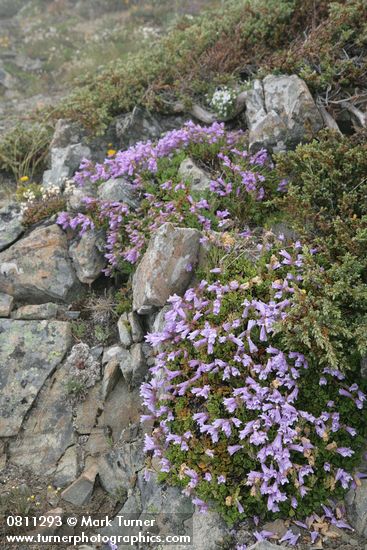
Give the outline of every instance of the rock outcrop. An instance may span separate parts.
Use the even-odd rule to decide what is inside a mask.
[[[178,228],[170,223],[164,223],[156,232],[150,240],[147,250],[138,266],[133,279],[133,309],[140,314],[149,314],[156,308],[163,307],[169,297],[174,294],[182,294],[187,288],[192,276],[192,271],[198,260],[200,241],[200,232],[194,229]]]
[[[26,303],[36,304],[54,301],[67,302],[75,297],[78,291],[81,291],[81,286],[77,278],[69,256],[66,236],[57,224],[46,227],[42,227],[34,230],[28,236],[14,244],[8,249],[0,254],[0,291],[11,295],[18,301]]]
[[[295,75],[282,75],[278,76],[270,75],[261,80],[255,80],[251,90],[247,92],[246,107],[246,115],[249,131],[249,140],[251,149],[257,149],[264,147],[278,152],[294,146],[300,142],[310,138],[323,127],[323,120],[305,82]]]
[[[22,224],[22,215],[20,211],[19,205],[16,203],[8,203],[0,209],[0,252],[15,242],[24,231],[24,228]]]
[[[63,359],[71,343],[71,336],[69,324],[64,322],[56,321],[16,321],[3,318],[0,322],[0,385],[1,389],[0,398],[0,437],[17,435],[25,416],[29,410],[46,380],[53,372]]]

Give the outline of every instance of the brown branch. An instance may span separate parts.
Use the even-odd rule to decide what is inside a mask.
[[[325,126],[341,134],[343,132],[341,132],[337,123],[335,120],[321,103],[318,100],[318,109],[320,113],[323,120]]]
[[[355,118],[361,127],[366,128],[367,126],[367,119],[366,114],[361,111],[354,106],[353,104],[346,102],[341,105],[345,108],[345,109],[349,111]]]

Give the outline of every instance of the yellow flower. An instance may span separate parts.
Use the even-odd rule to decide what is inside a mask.
[[[25,183],[29,181],[29,177],[27,176],[22,176],[19,181],[22,183]]]
[[[107,152],[108,157],[111,157],[115,155],[117,151],[114,149],[109,149]]]

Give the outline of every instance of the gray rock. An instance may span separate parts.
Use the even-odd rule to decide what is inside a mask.
[[[66,489],[61,493],[61,498],[66,501],[76,506],[82,506],[86,504],[90,501],[93,491],[96,477],[97,473],[97,468],[95,464],[89,468],[75,481]]]
[[[101,184],[98,188],[98,197],[100,200],[121,202],[126,204],[133,209],[138,208],[139,204],[139,194],[137,188],[133,185],[128,182],[123,178],[112,178]]]
[[[70,145],[80,143],[85,133],[79,123],[66,120],[67,119],[59,119],[56,123],[53,136],[50,145],[50,149],[59,148],[65,148]]]
[[[125,380],[130,387],[135,387],[139,385],[144,379],[147,372],[147,365],[143,351],[142,344],[138,343],[132,346],[130,352],[127,352],[125,357],[120,363],[120,367]]]
[[[53,301],[72,301],[80,292],[82,288],[77,278],[69,257],[66,237],[62,230],[56,225],[36,229],[26,237],[13,245],[5,251],[0,253],[0,291],[12,295],[16,300],[26,303],[38,304]]]
[[[190,498],[183,495],[179,488],[165,485],[157,483],[156,475],[152,474],[148,482],[144,480],[143,471],[139,471],[137,486],[139,488],[143,513],[149,513],[153,514],[160,533],[184,533],[191,524],[191,518],[194,513],[194,508]]]
[[[246,102],[246,115],[249,132],[250,148],[257,149],[264,147],[277,151],[284,150],[289,147],[293,147],[305,139],[309,139],[324,126],[322,118],[309,91],[305,82],[295,75],[290,76],[286,75],[275,76],[270,74],[263,81],[255,80],[252,89],[248,92]]]
[[[194,546],[195,550],[217,550],[222,547],[224,540],[228,535],[229,530],[227,528],[224,522],[218,514],[214,512],[208,512],[203,514],[196,511],[191,518],[185,522],[187,529],[187,533],[191,533],[191,524],[192,526]],[[182,546],[177,544],[175,545],[166,545],[167,550],[185,550],[188,546]]]
[[[210,189],[210,183],[211,179],[207,173],[196,165],[192,159],[188,158],[181,162],[181,164],[179,168],[178,175],[184,182],[190,182],[192,185],[192,190],[199,192],[204,192]]]
[[[116,384],[107,396],[103,406],[103,410],[99,417],[97,426],[103,429],[108,426],[111,432],[112,437],[114,441],[118,441],[123,431],[131,425],[139,424],[142,408],[141,399],[139,395],[139,388],[133,389],[128,387],[121,374]]]
[[[102,384],[101,391],[101,399],[104,401],[115,387],[118,381],[121,376],[121,372],[119,363],[116,359],[112,359],[112,360],[108,362],[104,369]]]
[[[17,79],[15,78],[7,71],[2,67],[0,67],[0,91],[2,87],[6,90],[11,90],[15,88],[17,84]]]
[[[77,478],[78,470],[78,463],[76,447],[77,446],[73,445],[66,450],[64,454],[61,458],[58,464],[53,480],[56,487],[62,488],[70,484]]]
[[[23,422],[22,429],[15,440],[11,441],[8,448],[10,463],[31,470],[37,474],[41,471],[45,475],[53,475],[61,458],[67,449],[76,442],[73,427],[73,413],[71,404],[65,398],[66,369],[61,365],[46,383],[42,389],[27,419]],[[20,324],[20,321],[13,321]]]
[[[134,312],[130,312],[128,315],[128,319],[130,324],[131,330],[131,335],[134,343],[142,342],[144,339],[144,332],[138,315]]]
[[[91,154],[91,151],[89,147],[80,143],[76,143],[63,147],[54,147],[51,151],[51,165],[50,169],[44,172],[43,177],[43,187],[55,186],[62,188],[66,179],[74,175],[80,165],[83,158],[90,158]]]
[[[144,466],[145,459],[142,442],[130,442],[120,445],[118,449],[114,449],[109,452],[104,454],[98,458],[98,472],[101,485],[109,494],[116,494],[118,491],[131,489],[135,484],[137,474]]]
[[[103,352],[103,346],[99,345],[93,346],[95,347],[90,348],[90,352],[94,359],[96,360],[100,360],[102,356]]]
[[[67,196],[67,209],[70,211],[78,213],[78,212],[85,213],[87,210],[85,200],[87,197],[96,198],[97,194],[96,186],[92,184],[86,184],[82,187],[75,187]]]
[[[20,206],[16,203],[9,203],[0,209],[0,252],[15,242],[24,231],[24,227],[22,225],[22,215],[20,212]]]
[[[128,383],[131,381],[133,371],[132,358],[130,350],[128,350],[124,349],[119,361],[120,369],[123,375],[125,381]]]
[[[114,345],[107,348],[104,350],[102,360],[102,364],[105,364],[109,362],[114,359],[115,359],[119,362],[124,357],[124,353],[125,351],[122,347],[121,345]]]
[[[128,497],[122,508],[120,510],[117,515],[120,516],[124,516],[129,519],[134,518],[138,519],[141,513],[141,509],[140,496],[139,490],[135,489]],[[120,525],[117,517],[112,521],[112,525],[104,528],[101,530],[101,534],[107,536],[111,537],[112,536],[125,535],[133,530],[133,528],[128,529],[124,526]],[[119,544],[119,549],[125,548],[129,547],[127,545],[123,545]]]
[[[95,426],[97,417],[99,413],[103,408],[103,402],[100,395],[101,389],[101,384],[97,382],[94,386],[89,389],[84,399],[75,405],[74,410],[74,426],[79,434],[90,434]]]
[[[9,317],[12,309],[14,298],[8,294],[0,293],[0,317]]]
[[[164,306],[169,296],[175,294],[181,295],[187,288],[192,277],[192,273],[190,269],[196,265],[200,246],[200,232],[194,229],[182,228],[176,228],[172,223],[164,223],[156,232],[151,239],[144,255],[137,268],[133,278],[133,309],[140,314],[149,314],[157,308]]]
[[[82,283],[91,284],[101,275],[102,271],[106,264],[106,260],[102,251],[101,250],[103,245],[102,240],[102,235],[93,231],[88,231],[82,235],[79,241],[74,243],[70,246],[69,251],[71,257],[75,268],[77,277]]]
[[[18,67],[24,71],[30,72],[35,71],[39,71],[42,69],[43,65],[41,59],[37,58],[32,58],[22,54],[17,54],[15,58],[14,59],[14,64]]]
[[[167,312],[171,310],[171,306],[170,305],[166,305],[159,311],[154,320],[152,327],[152,332],[162,332],[164,329],[166,322],[165,317]]]
[[[351,489],[346,496],[346,500],[348,516],[351,524],[361,536],[367,537],[367,479],[361,479],[361,485],[355,489]]]
[[[116,134],[122,147],[127,148],[135,143],[139,141],[144,141],[150,139],[156,139],[162,134],[162,129],[157,119],[146,111],[139,107],[135,107],[131,113],[119,117],[116,121]]]
[[[12,313],[11,318],[19,320],[33,320],[52,319],[56,317],[58,312],[58,305],[52,302],[38,305],[29,305],[20,307]]]
[[[132,338],[131,329],[127,313],[123,313],[120,317],[117,323],[117,326],[119,334],[120,341],[122,345],[126,348],[127,348],[131,345],[133,341]]]
[[[0,321],[0,413],[0,437],[17,435],[26,414],[31,407],[39,392],[46,380],[63,359],[71,343],[71,331],[68,323],[57,321],[17,321],[5,319]]]
[[[93,428],[86,444],[84,450],[87,456],[87,462],[93,459],[95,462],[95,459],[105,453],[110,449],[111,445],[111,440],[108,440],[108,434],[106,431],[106,426],[102,427],[97,427]]]
[[[116,134],[122,148],[127,148],[136,143],[142,141],[151,140],[155,140],[161,136],[165,131],[181,127],[185,121],[184,117],[174,116],[163,116],[153,115],[144,109],[136,106],[131,113],[116,118],[115,127]]]

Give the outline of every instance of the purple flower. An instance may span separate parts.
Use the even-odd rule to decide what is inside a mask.
[[[208,506],[205,502],[197,497],[196,497],[192,499],[192,503],[199,508],[199,513],[205,513],[207,512],[209,507]]]
[[[208,385],[206,385],[201,388],[193,388],[191,391],[191,393],[197,396],[202,397],[205,399],[207,399],[209,395],[210,391],[210,386]]]
[[[353,479],[351,475],[341,468],[338,468],[338,469],[335,476],[335,481],[337,482],[339,481],[343,488],[346,489],[348,488]]]
[[[280,540],[280,542],[288,542],[289,545],[295,546],[300,536],[300,534],[295,534],[290,530],[288,530],[285,534]]]
[[[243,445],[232,445],[227,447],[228,452],[231,456],[243,448]]]
[[[354,453],[355,452],[351,449],[346,447],[339,447],[341,448],[337,448],[336,451],[337,453],[344,457],[351,457]]]

